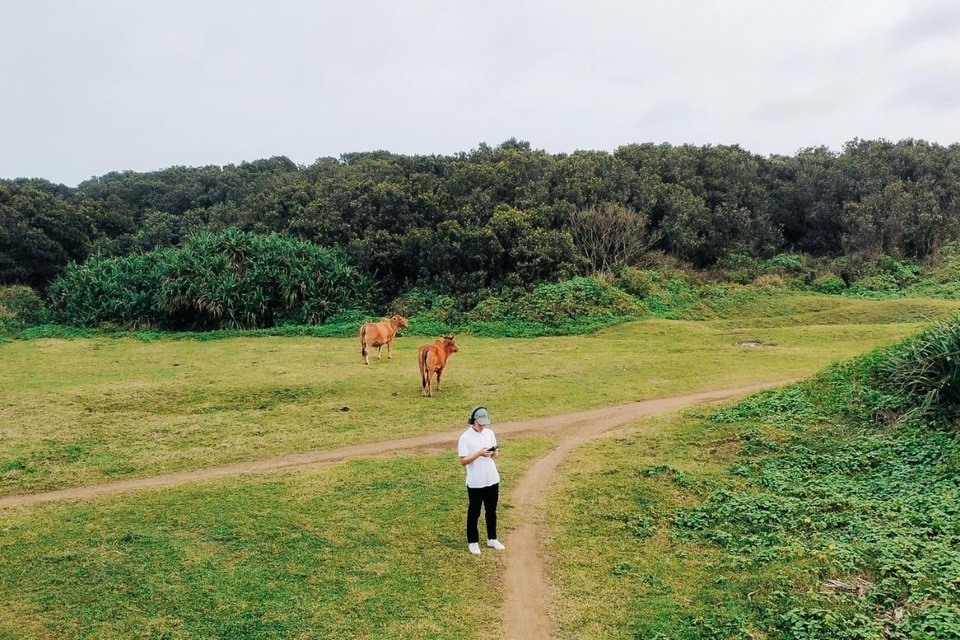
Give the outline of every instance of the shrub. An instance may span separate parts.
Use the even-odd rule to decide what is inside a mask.
[[[771,273],[784,276],[796,276],[801,275],[808,270],[804,263],[802,256],[792,253],[781,253],[761,262],[759,266],[760,270],[766,273]]]
[[[272,234],[264,236],[232,229],[216,234],[205,233],[190,237],[181,247],[157,249],[147,253],[115,258],[95,256],[82,265],[71,264],[51,286],[51,296],[64,323],[80,326],[99,326],[114,324],[128,328],[157,327],[168,329],[233,329],[266,327],[283,324],[315,324],[342,310],[365,305],[371,293],[371,285],[338,253],[303,241]]]
[[[388,306],[389,315],[399,314],[409,319],[431,308],[433,299],[436,297],[436,293],[420,288],[415,288],[402,295],[392,301]]]
[[[812,289],[817,292],[835,295],[841,294],[846,290],[846,286],[843,280],[834,276],[826,276],[816,279],[812,284]]]
[[[132,254],[125,257],[111,258],[95,254],[82,265],[71,262],[49,288],[57,320],[65,324],[83,327],[99,326],[113,324],[135,329],[158,326],[162,321],[162,311],[157,299],[164,270],[160,263],[167,257],[159,250],[148,254]]]
[[[915,411],[921,414],[947,419],[956,418],[960,409],[960,320],[937,324],[891,350],[887,359],[881,366],[881,378],[892,391],[906,394],[910,399]]]
[[[731,253],[718,261],[717,267],[723,277],[726,281],[733,282],[740,284],[747,284],[754,280],[760,273],[760,266],[756,258],[742,253]]]
[[[625,292],[638,298],[643,298],[657,291],[661,290],[662,277],[657,271],[632,268],[627,268],[622,271],[615,282],[616,285]]]
[[[573,320],[582,320],[603,316],[639,317],[644,309],[638,300],[614,287],[592,278],[579,277],[574,279],[554,284],[542,285],[521,299],[515,307],[516,317],[523,321],[554,326]]]
[[[899,261],[889,256],[881,256],[877,261],[877,270],[881,273],[891,276],[898,284],[901,289],[917,281],[920,276],[920,267],[915,264]]]
[[[30,287],[17,285],[6,287],[0,287],[0,330],[16,330],[24,327],[42,324],[49,320],[49,309],[38,293]]]

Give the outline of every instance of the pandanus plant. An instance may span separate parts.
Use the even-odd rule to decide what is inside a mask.
[[[264,236],[232,229],[218,233],[201,233],[188,239],[182,246],[156,249],[148,253],[115,258],[93,257],[82,265],[71,264],[51,288],[52,297],[64,322],[81,326],[117,324],[129,327],[154,326],[171,329],[231,329],[269,327],[280,322],[304,324],[317,323],[344,309],[363,307],[371,292],[371,283],[354,269],[340,253],[300,240],[273,234]]]

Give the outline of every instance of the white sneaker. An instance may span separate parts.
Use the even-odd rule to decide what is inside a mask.
[[[476,555],[480,555],[481,551],[478,543],[468,543],[468,549],[470,553]]]
[[[496,539],[491,539],[487,541],[487,546],[499,550],[504,550],[505,546],[500,542]]]

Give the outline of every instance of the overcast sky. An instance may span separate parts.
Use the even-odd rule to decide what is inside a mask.
[[[919,138],[949,144],[960,141],[960,2],[927,0],[561,1],[266,1],[0,0],[4,25],[0,31],[0,178],[40,177],[69,185],[114,170],[148,171],[175,165],[224,165],[282,154],[301,164],[348,152],[382,149],[405,154],[454,153],[516,137],[552,153],[589,149],[613,150],[630,142],[738,144],[754,152],[792,154],[804,147],[823,145],[836,149],[852,138]]]

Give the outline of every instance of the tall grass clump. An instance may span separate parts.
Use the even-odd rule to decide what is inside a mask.
[[[960,413],[960,318],[946,322],[935,324],[921,333],[890,350],[889,355],[880,367],[881,379],[891,392],[903,394],[913,413],[937,420],[955,420]]]
[[[51,286],[50,295],[62,323],[78,326],[121,326],[127,328],[154,328],[179,330],[253,329],[288,324],[315,324],[346,309],[365,306],[371,285],[337,252],[278,234],[260,235],[231,229],[218,233],[203,233],[190,237],[182,246],[158,248],[148,253],[109,258],[96,255],[83,264],[71,264]]]

